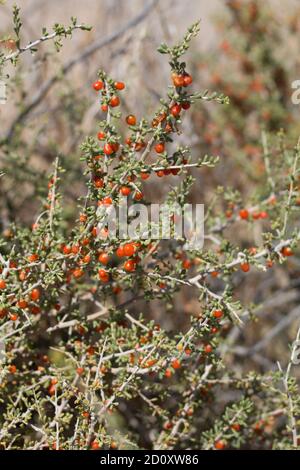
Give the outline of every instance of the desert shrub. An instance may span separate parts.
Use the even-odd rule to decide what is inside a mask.
[[[293,345],[287,368],[276,367],[261,358],[261,368],[251,367],[256,351],[243,350],[242,359],[230,360],[233,339],[249,322],[255,326],[261,314],[298,299],[285,289],[276,287],[277,276],[290,275],[286,264],[296,254],[299,232],[297,227],[299,155],[299,144],[286,145],[283,133],[271,137],[265,129],[261,176],[246,197],[234,187],[210,186],[205,216],[204,247],[191,247],[184,238],[159,240],[154,236],[123,239],[120,233],[111,233],[106,215],[124,199],[132,210],[140,201],[146,204],[157,202],[147,186],[152,179],[170,190],[164,195],[168,206],[183,207],[197,188],[198,173],[214,172],[220,157],[215,153],[195,157],[188,146],[177,143],[185,119],[195,103],[232,110],[225,92],[197,91],[197,77],[191,75],[183,57],[200,26],[196,22],[187,32],[182,41],[173,47],[163,44],[157,50],[170,61],[171,81],[155,115],[149,119],[119,113],[127,83],[100,71],[93,85],[104,118],[80,147],[85,170],[81,177],[87,188],[85,195],[79,198],[76,221],[71,223],[64,205],[63,182],[66,172],[59,155],[55,160],[45,188],[38,189],[43,198],[39,214],[30,227],[16,220],[6,226],[1,235],[0,318],[1,343],[5,348],[1,364],[0,404],[1,414],[0,444],[3,449],[226,449],[296,448],[299,401],[296,379],[292,376],[292,366],[297,350],[297,342]],[[181,307],[181,316],[175,315],[178,299],[196,299],[197,307],[190,312]],[[271,286],[257,296],[254,282],[262,284],[265,278]],[[268,146],[271,139],[276,147],[277,160],[272,160]],[[4,168],[0,181],[11,178]],[[271,330],[264,335],[271,342]],[[124,124],[127,130],[125,138],[122,131]],[[172,221],[179,215],[171,213]]]

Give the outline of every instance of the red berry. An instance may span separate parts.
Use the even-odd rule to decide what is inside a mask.
[[[76,369],[76,373],[79,375],[82,375],[84,371],[85,370],[81,367],[79,367]]]
[[[101,105],[101,109],[103,112],[107,112],[108,110],[108,105],[105,103]]]
[[[104,140],[106,136],[106,135],[105,133],[100,131],[101,132],[98,132],[97,136],[98,140]]]
[[[112,203],[112,198],[109,196],[107,196],[103,198],[102,203],[104,205],[111,205]]]
[[[174,86],[176,87],[180,87],[184,86],[184,77],[181,75],[174,74],[172,78]]]
[[[101,90],[103,87],[103,82],[100,80],[97,81],[93,83],[93,88],[97,91]]]
[[[181,364],[179,360],[178,359],[174,359],[171,363],[171,365],[173,368],[173,369],[177,370],[175,369],[179,369],[181,368]]]
[[[116,252],[116,253],[118,257],[124,257],[125,255],[124,251],[124,247],[123,246],[119,246]]]
[[[281,251],[282,255],[286,257],[292,256],[293,254],[293,252],[291,248],[287,246],[285,247],[283,247]]]
[[[17,304],[20,309],[24,309],[27,308],[28,304],[26,300],[24,299],[20,299]]]
[[[192,264],[190,260],[187,259],[182,262],[182,266],[184,269],[188,269],[190,268]]]
[[[206,354],[210,354],[211,353],[213,349],[211,345],[209,344],[207,344],[206,346],[205,344],[204,351]]]
[[[181,109],[181,105],[177,104],[175,104],[171,107],[170,111],[171,113],[174,117],[178,117],[180,115]]]
[[[76,279],[77,279],[83,276],[84,273],[82,269],[78,268],[76,268],[75,270],[74,268],[73,275]]]
[[[133,256],[136,250],[135,244],[133,243],[128,243],[124,245],[123,250],[125,256]]]
[[[113,142],[115,143],[111,143],[111,146],[114,152],[117,152],[119,148],[119,143],[117,142]]]
[[[87,215],[85,214],[80,214],[80,215],[79,219],[81,223],[82,223],[86,222],[87,218]]]
[[[39,258],[37,254],[32,254],[28,256],[28,261],[32,263],[37,261]]]
[[[114,84],[115,89],[119,90],[120,91],[124,89],[125,88],[125,84],[122,82],[116,81]]]
[[[86,264],[89,263],[90,263],[91,259],[91,255],[89,254],[85,255],[82,259],[81,262]]]
[[[260,213],[256,212],[253,212],[252,215],[253,220],[258,220],[260,217]]]
[[[113,145],[109,143],[105,143],[103,150],[105,154],[106,155],[110,155],[114,153],[114,149]]]
[[[191,104],[188,102],[184,102],[182,103],[182,107],[184,110],[188,110],[190,108]]]
[[[106,271],[102,269],[99,269],[98,274],[99,278],[102,282],[107,283],[109,280],[109,273]]]
[[[92,450],[96,450],[100,449],[100,446],[98,442],[96,441],[92,441],[90,445],[90,446]]]
[[[103,253],[100,254],[98,259],[99,261],[100,262],[105,265],[109,263],[110,258],[108,254],[103,252]]]
[[[242,271],[246,273],[247,272],[250,270],[250,264],[246,262],[242,263],[241,263],[240,267]]]
[[[73,245],[71,249],[71,251],[73,254],[77,254],[78,253],[80,249],[79,245]]]
[[[31,291],[30,296],[31,300],[36,301],[40,298],[40,290],[37,288],[36,288]]]
[[[111,107],[115,107],[119,106],[120,102],[120,101],[119,97],[114,95],[115,96],[112,96],[109,103]]]
[[[225,444],[224,441],[220,440],[216,441],[214,445],[215,449],[219,450],[223,450],[225,448]]]
[[[39,307],[35,305],[34,305],[30,307],[30,310],[33,315],[39,315],[37,314],[41,313],[41,311],[40,307]]]
[[[141,179],[143,180],[147,180],[150,176],[150,174],[145,172],[142,172],[141,175]]]
[[[2,279],[0,279],[0,289],[5,289],[6,287],[6,282]]]
[[[120,193],[124,196],[129,196],[131,192],[131,188],[127,186],[122,186],[120,189]]]
[[[193,81],[192,77],[190,76],[192,75],[187,74],[186,75],[185,74],[183,78],[184,82],[184,86],[186,87],[190,85]]]
[[[246,220],[248,219],[249,215],[249,213],[247,209],[241,209],[239,213],[240,218]]]
[[[103,188],[104,184],[104,183],[103,179],[99,177],[95,177],[94,180],[94,184],[96,188]]]
[[[131,126],[135,126],[136,124],[136,118],[135,116],[131,114],[130,116],[129,114],[126,118],[126,123]]]
[[[48,392],[50,396],[53,396],[55,393],[56,388],[55,385],[50,385],[49,389],[48,387]],[[55,447],[56,449],[56,446]]]
[[[239,423],[235,423],[231,425],[231,429],[232,429],[238,432],[239,430],[240,432],[241,427]]]
[[[163,143],[157,143],[155,146],[155,151],[158,153],[163,153],[165,149],[165,144]]]
[[[219,319],[223,317],[223,311],[221,310],[215,310],[213,313],[213,317],[217,319]]]
[[[125,262],[124,266],[124,270],[128,272],[132,272],[135,271],[136,267],[136,263],[132,260],[129,260]]]
[[[138,201],[142,200],[144,196],[142,192],[138,191],[139,192],[136,192],[134,196],[134,200]]]

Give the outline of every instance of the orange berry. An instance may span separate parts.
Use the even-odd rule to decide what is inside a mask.
[[[134,243],[126,243],[123,248],[123,252],[125,256],[131,256],[135,253],[136,249]]]
[[[9,371],[11,374],[15,374],[17,370],[16,366],[14,365],[10,365],[9,367]]]
[[[171,113],[174,117],[178,117],[180,115],[181,109],[181,105],[177,104],[175,104],[171,107],[170,111]]]
[[[36,288],[31,291],[30,296],[31,300],[36,301],[40,298],[40,290],[37,288]]]
[[[103,87],[103,82],[100,80],[97,81],[93,83],[93,88],[97,91],[101,90]]]
[[[48,392],[50,396],[53,396],[55,393],[56,388],[55,385],[50,385],[48,388]]]
[[[117,81],[114,83],[114,87],[118,90],[120,91],[124,89],[125,87],[125,83]]]
[[[107,155],[112,155],[114,153],[114,149],[113,145],[109,143],[105,143],[103,150],[106,156]]]
[[[224,441],[220,440],[216,441],[214,445],[215,449],[219,450],[223,450],[225,448],[225,444]]]
[[[155,149],[156,153],[163,153],[165,149],[165,144],[163,143],[158,143],[155,145]]]
[[[104,132],[100,131],[99,131],[97,135],[98,140],[104,140],[106,136],[106,134]]]
[[[249,213],[247,209],[242,209],[239,211],[239,215],[241,219],[246,220],[249,218]]]
[[[144,196],[142,192],[141,191],[137,191],[134,196],[134,200],[138,201],[142,200]]]
[[[124,270],[128,272],[132,272],[135,271],[136,267],[136,263],[132,260],[129,260],[125,262],[124,266]]]
[[[189,86],[193,81],[193,80],[191,76],[192,75],[186,74],[185,74],[183,78],[184,84],[185,87]]]
[[[241,270],[246,273],[247,272],[250,270],[250,264],[246,262],[242,263],[240,265]]]
[[[103,205],[111,205],[112,203],[112,198],[110,196],[106,196],[102,201]]]
[[[177,370],[175,369],[179,369],[181,368],[181,364],[179,360],[178,359],[174,359],[171,363],[171,365],[173,368],[173,369]]]
[[[91,256],[92,255],[88,254],[86,255],[82,258],[81,262],[86,264],[90,262],[91,260]]]
[[[115,107],[119,106],[120,102],[120,101],[119,97],[114,95],[115,96],[112,96],[109,103],[111,107]]]
[[[120,192],[123,196],[127,196],[130,195],[131,191],[131,188],[127,186],[123,186],[120,188]]]
[[[82,269],[78,268],[76,268],[75,270],[74,268],[73,275],[76,279],[77,279],[83,276],[84,273]]]
[[[107,283],[109,280],[109,273],[103,269],[99,269],[98,274],[99,278],[102,282]]]
[[[190,260],[186,259],[182,262],[182,266],[184,269],[188,269],[190,268],[192,264]]]
[[[180,87],[184,86],[184,77],[182,75],[174,74],[176,73],[172,74],[172,78],[174,86],[176,87]]]
[[[26,300],[24,299],[20,299],[17,304],[20,309],[24,309],[27,308],[28,304]]]
[[[109,262],[110,258],[108,254],[103,252],[103,253],[100,254],[98,259],[99,261],[100,262],[105,265]]]
[[[124,247],[123,246],[119,246],[116,252],[116,253],[118,257],[124,257],[125,255],[124,251]]]
[[[126,119],[126,123],[131,126],[135,126],[136,124],[136,117],[133,115],[131,114],[127,116]]]
[[[92,450],[96,450],[100,449],[100,446],[98,442],[96,441],[92,441],[90,445],[90,446]]]
[[[292,256],[293,254],[293,252],[291,248],[287,246],[285,247],[283,247],[281,251],[281,254],[286,257]]]
[[[210,354],[211,353],[213,349],[211,345],[209,344],[207,344],[206,346],[205,344],[204,351],[206,354]]]
[[[213,317],[217,319],[219,319],[223,317],[223,311],[221,310],[215,310],[213,313]]]
[[[37,254],[32,254],[28,256],[28,261],[32,263],[38,260],[39,258]]]
[[[235,423],[231,425],[231,429],[237,431],[237,432],[240,431],[241,427],[239,423]]]
[[[81,223],[82,223],[86,222],[87,218],[87,215],[85,214],[80,214],[80,215],[79,219]]]

